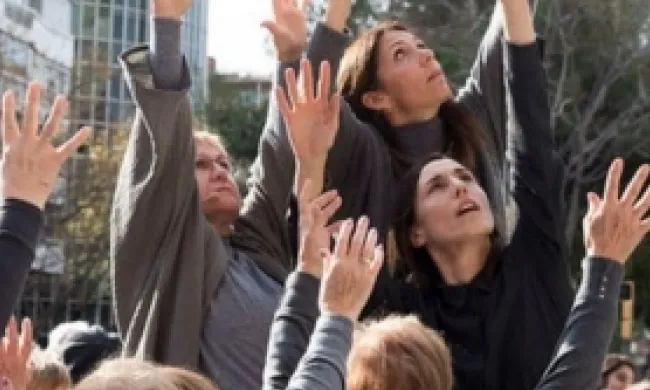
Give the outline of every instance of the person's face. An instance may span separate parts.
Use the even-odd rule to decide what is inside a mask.
[[[627,366],[622,366],[608,375],[605,390],[624,390],[634,382],[634,378],[635,374],[631,367]]]
[[[230,218],[234,221],[239,211],[241,203],[241,196],[237,185],[234,179],[230,160],[225,152],[219,148],[205,141],[198,141],[196,144],[195,167],[195,174],[198,187],[199,197],[204,214],[208,216],[218,216],[222,219],[226,220]]]
[[[411,230],[411,242],[416,247],[425,247],[431,245],[443,246],[460,243],[474,237],[490,235],[494,228],[494,217],[486,194],[473,175],[468,169],[454,160],[446,158],[429,162],[422,170],[418,180],[415,203],[415,223]]]
[[[452,92],[449,86],[440,64],[436,59],[433,51],[414,35],[407,31],[386,31],[378,44],[377,63],[377,78],[380,86],[379,90],[367,93],[364,97],[364,104],[372,108],[384,111],[389,119],[393,118],[398,121],[407,122],[420,119],[428,115],[436,113],[441,104],[452,96]]]

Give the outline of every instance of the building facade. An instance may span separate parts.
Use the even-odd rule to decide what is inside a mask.
[[[0,0],[0,91],[11,89],[17,94],[19,105],[24,101],[24,92],[29,81],[38,79],[44,86],[42,115],[45,115],[55,96],[68,90],[70,85],[70,71],[72,67],[74,41],[71,32],[71,5],[69,0]]]
[[[75,0],[73,8],[72,19],[73,33],[75,37],[74,57],[75,63],[72,86],[75,103],[75,110],[72,118],[76,125],[92,124],[97,132],[110,131],[112,127],[129,118],[133,112],[133,105],[118,63],[118,56],[125,50],[138,44],[148,42],[150,25],[149,0]],[[182,49],[186,56],[192,75],[192,87],[191,94],[194,107],[198,109],[204,103],[207,89],[207,28],[208,0],[194,1],[184,24],[182,38]]]

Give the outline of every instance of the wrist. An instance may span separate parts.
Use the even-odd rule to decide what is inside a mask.
[[[152,14],[152,18],[155,20],[158,19],[162,20],[166,20],[176,22],[182,22],[183,15],[178,15],[168,11],[158,11],[154,10]]]
[[[281,51],[277,51],[278,60],[281,62],[290,62],[298,60],[302,57],[303,49],[304,51],[304,46],[296,46],[296,47]]]
[[[333,308],[328,305],[323,305],[321,312],[325,315],[333,317],[341,317],[346,319],[354,323],[359,319],[360,313],[353,310],[346,310],[338,308]]]
[[[328,27],[334,30],[339,32],[343,32],[345,28],[348,19],[350,15],[351,8],[351,4],[350,0],[331,0],[329,4],[325,13],[324,22]]]
[[[588,248],[586,252],[588,257],[600,258],[605,260],[614,262],[620,264],[624,264],[628,257],[620,254],[611,253],[606,250],[602,250],[598,248]]]
[[[301,255],[299,259],[298,263],[296,267],[296,271],[305,274],[307,274],[315,278],[320,280],[322,276],[322,266],[319,264],[313,264],[313,262],[303,260]]]
[[[26,194],[23,192],[10,186],[5,186],[1,194],[3,199],[15,199],[27,203],[36,207],[42,211],[44,209],[47,198]]]

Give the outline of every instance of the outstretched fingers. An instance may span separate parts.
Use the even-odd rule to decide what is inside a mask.
[[[60,95],[55,99],[54,104],[50,112],[50,114],[44,126],[40,136],[42,141],[49,143],[51,139],[56,133],[60,127],[64,117],[67,111],[68,103],[64,96]]]
[[[57,148],[57,153],[59,154],[61,161],[65,161],[68,158],[87,140],[91,133],[91,128],[86,126],[81,129],[63,144]]]
[[[15,95],[13,91],[9,90],[3,94],[2,103],[2,139],[5,144],[11,143],[20,136],[20,131],[17,119],[16,118],[15,99]]]

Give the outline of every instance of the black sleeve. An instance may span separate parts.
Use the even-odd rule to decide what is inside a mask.
[[[507,158],[510,162],[510,190],[518,211],[517,220],[510,244],[522,256],[513,256],[511,261],[526,262],[522,265],[532,276],[553,303],[555,308],[561,315],[563,321],[571,306],[574,296],[566,257],[563,220],[564,208],[562,185],[564,181],[564,165],[555,150],[551,129],[546,80],[539,49],[537,44],[521,45],[508,44],[506,52],[507,87],[510,91],[507,100],[509,125]]]
[[[557,351],[536,389],[541,390],[585,389],[596,389],[600,379],[601,368],[611,340],[616,324],[618,299],[621,284],[624,274],[623,266],[613,261],[599,258],[587,258],[583,263],[583,279],[572,309],[563,331],[560,337]]]
[[[6,199],[0,206],[0,326],[0,334],[4,334],[4,326],[8,321],[22,291],[35,255],[35,250],[43,220],[41,211],[35,206],[16,199]]]

